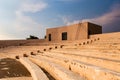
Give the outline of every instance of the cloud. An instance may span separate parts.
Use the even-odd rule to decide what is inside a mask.
[[[38,37],[38,33],[40,37],[44,37],[43,36],[45,32],[45,27],[42,27],[44,26],[38,23],[36,22],[38,21],[33,20],[31,16],[28,16],[24,14],[27,13],[31,13],[35,14],[36,12],[40,12],[46,8],[47,6],[47,4],[42,2],[37,3],[33,3],[27,2],[28,3],[24,2],[26,3],[21,4],[18,10],[16,12],[15,10],[16,18],[14,22],[15,30],[18,30],[16,31],[21,32],[21,35],[31,35],[29,34],[33,35],[37,35]],[[42,32],[41,34],[40,36],[40,32]]]
[[[0,5],[3,7],[0,7],[0,14],[2,15],[0,21],[0,38],[1,40],[6,39],[22,39],[28,37],[29,35],[33,35],[37,36],[41,38],[45,35],[45,31],[46,27],[33,19],[33,15],[36,15],[36,13],[41,12],[45,9],[47,8],[48,4],[44,2],[40,1],[32,0],[21,0],[16,1],[16,0],[12,2],[13,1],[8,2],[6,5],[6,0],[1,2],[5,3]],[[8,3],[9,3],[10,6],[8,6]],[[15,7],[10,7],[12,6],[10,5],[14,6]],[[31,15],[27,15],[30,14],[32,14],[32,17]]]
[[[118,4],[117,3],[114,7],[113,6],[111,11],[100,16],[92,19],[85,19],[89,21],[90,21],[103,25],[107,25],[117,21],[120,21],[120,12],[119,8],[120,10],[120,5]]]
[[[82,22],[82,20],[73,20],[75,19],[71,20],[71,17],[67,15],[68,16],[59,16],[59,17],[62,21],[64,24],[64,25],[68,25],[75,24]]]
[[[67,25],[74,24],[82,22],[86,22],[87,21],[95,23],[103,26],[103,32],[109,32],[116,31],[120,31],[120,25],[119,27],[120,23],[120,9],[119,11],[120,7],[120,4],[115,4],[111,9],[109,12],[103,14],[103,15],[93,18],[89,19],[77,20],[70,21],[69,18],[65,17],[67,18],[64,18],[63,22],[67,23],[65,24]]]
[[[59,16],[60,19],[62,19],[63,23],[67,25],[70,23],[71,17],[72,16]]]
[[[37,3],[33,4],[35,3],[23,3],[20,8],[19,10],[22,12],[30,12],[34,13],[40,11],[41,11],[47,7],[47,4],[42,2]]]
[[[74,2],[72,1],[76,2],[74,1],[80,1],[78,0],[57,0],[55,1],[67,2]]]
[[[12,39],[18,39],[12,35],[1,33],[3,34],[0,34],[1,41],[2,40],[12,40],[10,39],[14,40]]]

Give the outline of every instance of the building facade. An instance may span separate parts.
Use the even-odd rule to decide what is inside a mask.
[[[55,28],[51,28],[47,29],[46,34],[46,40],[49,41],[67,41],[65,40],[69,41],[78,40],[84,39],[88,39],[89,37],[89,35],[97,34],[101,34],[102,32],[102,26],[97,25],[89,22],[83,22],[85,23],[80,23],[67,26],[59,27]]]

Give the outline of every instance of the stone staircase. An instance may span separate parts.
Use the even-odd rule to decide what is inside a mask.
[[[104,35],[95,35],[90,38],[90,39],[78,41],[72,41],[60,42],[52,43],[54,42],[49,43],[49,42],[39,44],[39,46],[37,45],[31,45],[17,46],[13,46],[3,49],[0,50],[1,53],[7,54],[8,54],[7,57],[16,58],[16,60],[20,61],[28,70],[30,72],[33,79],[34,80],[120,80],[120,37],[115,34],[115,38],[113,34],[112,37],[108,34]]]

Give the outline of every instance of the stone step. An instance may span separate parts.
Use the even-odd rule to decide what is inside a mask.
[[[4,50],[0,50],[0,53],[4,54],[4,55],[6,55],[6,56],[22,55],[26,53],[37,52],[37,51],[43,51],[43,49],[49,49],[49,47],[51,47],[51,46],[17,46],[16,48],[15,46],[12,46],[5,49]],[[52,46],[53,47],[53,46]]]
[[[77,49],[75,48],[82,49],[104,49],[102,50],[106,49],[109,50],[113,49],[116,50],[120,50],[120,46],[98,46],[90,45],[78,46],[72,46],[68,45],[70,46],[64,46],[62,47],[66,49],[67,48],[72,49],[70,48],[74,48]]]
[[[71,54],[67,53],[69,54],[65,53],[57,52],[58,53],[54,52],[56,53],[52,52],[50,54],[52,54],[56,55],[56,54],[60,56],[65,56],[65,58],[70,57],[68,58],[72,57],[74,59],[84,62],[98,66],[110,69],[117,72],[120,72],[120,61],[118,60],[113,60],[104,58],[94,57],[77,54],[79,55],[77,55],[73,53],[74,54]],[[49,52],[47,53],[49,54]],[[98,65],[98,63],[99,63],[99,64]],[[117,68],[114,68],[115,67]]]
[[[82,49],[86,50],[84,49],[89,50],[108,50],[108,52],[112,50],[115,51],[120,51],[120,48],[114,48],[110,47],[112,48],[104,47],[98,47],[100,48],[94,47],[77,47],[74,49],[78,48],[76,49],[81,49],[82,51]],[[66,47],[66,48],[71,49],[70,47]]]
[[[120,39],[118,38],[114,39],[101,39],[98,41],[96,42],[120,42]]]
[[[82,48],[78,46],[63,46],[62,49],[68,49],[69,50],[74,49],[78,50],[76,49],[80,50],[89,51],[93,51],[106,52],[119,53],[120,53],[120,49],[118,48],[114,48],[108,49],[110,48]]]
[[[91,44],[89,45],[84,45],[78,46],[76,47],[85,48],[119,48],[120,50],[120,45],[99,45]]]
[[[120,61],[120,56],[118,52],[118,54],[116,53],[105,53],[97,51],[81,50],[75,49],[68,49],[70,50],[66,49],[58,49],[56,50],[51,50],[51,52],[59,52],[67,54],[73,54],[78,55],[89,56],[93,57],[104,58],[113,60]]]
[[[63,79],[68,80],[85,80],[79,76],[79,75],[72,72],[57,64],[53,63],[53,62],[43,58],[44,57],[40,57],[40,58],[36,56],[33,56],[28,58],[33,62],[46,70],[57,80],[65,80]]]
[[[94,65],[79,61],[80,60],[76,60],[71,57],[67,58],[69,57],[65,57],[65,54],[64,56],[56,55],[57,54],[53,55],[51,54],[53,53],[45,53],[47,54],[43,54],[42,58],[43,56],[49,58],[49,60],[54,62],[60,64],[66,68],[74,72],[78,73],[82,76],[85,77],[86,80],[114,80],[112,79],[117,80],[118,79],[119,80],[120,78],[120,73],[118,73],[114,71],[100,67]]]
[[[4,78],[0,79],[1,80],[33,80],[32,77],[15,77],[11,78]]]
[[[120,45],[120,43],[104,43],[100,42],[102,43],[93,43],[91,44],[98,45],[104,45],[102,46],[107,45]]]
[[[68,70],[71,70],[71,68],[68,62],[69,60],[61,57],[59,56],[55,56],[47,55],[43,55],[40,54],[36,56],[40,58],[42,57],[48,60],[53,62],[53,63],[61,65],[63,67]],[[86,80],[87,80],[85,75],[84,77],[82,74],[79,74],[79,75],[85,79]],[[79,73],[77,72],[73,72],[76,73],[78,74]]]
[[[88,48],[84,47],[74,46],[63,46],[63,49],[70,49],[68,50],[73,49],[77,49],[89,51],[93,50],[101,52],[105,52],[110,53],[108,52],[116,53],[120,53],[120,48],[106,48],[108,47],[104,48],[98,48],[90,47],[92,48],[88,47],[90,48],[86,47]]]
[[[112,48],[110,47],[116,48],[120,48],[120,45],[99,45],[91,44],[89,45],[84,45],[88,47],[88,46],[93,47],[109,47]],[[81,44],[81,46],[82,46],[82,45]],[[84,47],[84,46],[83,45],[83,47]]]
[[[100,39],[102,40],[98,40],[93,43],[99,43],[97,42],[103,43],[101,42],[106,43],[120,43],[120,39],[114,40],[116,39],[111,40],[113,39],[109,40],[103,39],[104,40]]]
[[[97,41],[93,43],[99,43],[100,44],[104,43],[115,44],[120,44],[120,41]]]
[[[49,80],[47,76],[45,74],[40,68],[41,67],[39,67],[35,64],[33,63],[27,58],[20,57],[19,61],[28,69],[31,74],[31,75],[33,79],[34,80]]]

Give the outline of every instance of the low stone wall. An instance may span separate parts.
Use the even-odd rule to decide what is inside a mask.
[[[37,40],[0,40],[0,48],[4,48],[10,46],[21,46],[26,45],[32,43],[41,43],[45,41],[44,39],[39,39]]]
[[[120,36],[120,32],[114,32],[112,33],[106,33],[93,35],[90,35],[90,38],[95,38],[99,37],[100,38],[105,39],[112,38],[110,39],[114,38],[117,39],[115,38],[120,38],[119,34]]]

